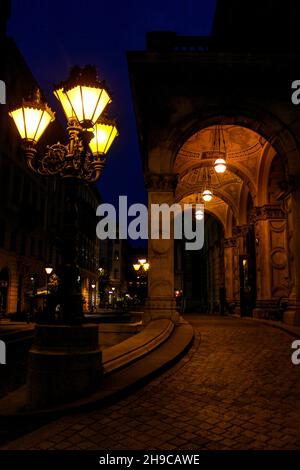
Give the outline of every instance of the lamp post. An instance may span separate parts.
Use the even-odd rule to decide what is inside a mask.
[[[46,277],[46,288],[47,298],[48,300],[49,290],[49,279],[53,271],[53,268],[49,266],[50,267],[45,267]]]
[[[48,105],[42,101],[40,90],[36,90],[32,99],[22,102],[21,106],[10,111],[10,115],[13,119],[21,137],[26,161],[28,166],[33,172],[43,176],[57,176],[63,178],[65,182],[65,197],[62,260],[62,266],[59,273],[60,283],[58,290],[58,296],[60,300],[63,322],[69,324],[81,323],[84,318],[82,308],[81,290],[77,262],[78,215],[77,198],[78,184],[80,180],[89,183],[95,182],[99,179],[105,163],[107,153],[118,133],[116,122],[111,120],[106,116],[102,118],[102,113],[111,100],[110,94],[106,87],[105,82],[99,81],[95,68],[91,66],[86,66],[82,68],[74,67],[71,71],[68,80],[55,86],[54,93],[62,106],[68,122],[67,129],[69,136],[68,144],[57,143],[47,147],[46,152],[41,156],[37,150],[38,141],[50,123],[55,120],[55,115]]]
[[[29,353],[28,380],[28,408],[38,409],[75,399],[97,387],[100,382],[102,368],[101,361],[101,353],[98,342],[98,325],[82,324],[84,320],[80,281],[80,273],[77,263],[78,241],[78,210],[77,203],[79,182],[94,183],[100,178],[106,159],[106,155],[113,141],[118,134],[116,123],[105,116],[102,121],[102,113],[111,100],[110,94],[103,81],[99,81],[95,68],[90,66],[84,68],[74,67],[71,71],[69,79],[55,87],[54,94],[61,104],[67,119],[68,143],[58,143],[48,146],[43,154],[38,150],[38,141],[55,117],[53,112],[41,97],[41,93],[37,90],[32,98],[10,112],[20,135],[27,165],[36,174],[49,177],[54,176],[63,178],[65,184],[63,228],[62,266],[56,270],[60,281],[57,292],[57,303],[60,307],[59,321],[36,325],[34,342]]]
[[[146,259],[142,258],[137,260],[139,261],[137,262],[132,265],[137,277],[137,279],[144,278],[146,278],[148,270],[149,270],[150,266]],[[138,281],[136,281],[136,286],[140,286],[142,285],[142,281],[138,283]]]
[[[95,303],[95,290],[96,284],[93,282],[91,285],[92,290],[91,307],[92,307],[91,310],[94,311]]]

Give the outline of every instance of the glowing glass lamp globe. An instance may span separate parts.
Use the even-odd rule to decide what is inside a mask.
[[[214,163],[214,168],[217,173],[224,173],[226,170],[226,161],[222,158],[218,158]]]
[[[207,189],[203,191],[202,196],[203,200],[206,202],[212,201],[211,200],[213,196],[212,191],[211,191],[208,189]]]
[[[203,220],[204,216],[204,211],[200,209],[198,210],[196,210],[195,215],[196,220],[201,221],[199,220]]]

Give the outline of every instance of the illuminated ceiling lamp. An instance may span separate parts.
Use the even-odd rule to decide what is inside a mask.
[[[196,209],[195,216],[196,220],[200,221],[203,220],[204,216],[204,211],[200,209],[198,209],[197,211]]]
[[[219,158],[215,160],[214,164],[214,168],[217,174],[218,173],[224,173],[226,170],[226,163],[225,159],[221,158]]]
[[[218,153],[218,158],[215,160],[214,165],[215,172],[221,174],[225,172],[226,170],[226,146],[223,129],[222,126],[216,126],[214,132],[214,153]],[[221,146],[223,146],[223,150],[221,150]]]
[[[208,202],[212,200],[213,194],[211,190],[207,189],[205,189],[202,194],[202,197],[205,202]]]
[[[204,189],[202,193],[202,199],[206,202],[212,201],[213,193],[211,189],[211,177],[209,168],[204,168],[205,174]]]

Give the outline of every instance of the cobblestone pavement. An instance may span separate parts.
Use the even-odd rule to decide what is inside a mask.
[[[300,367],[291,364],[291,345],[293,338],[283,331],[246,320],[193,315],[187,318],[196,328],[196,339],[188,354],[171,369],[136,392],[105,409],[63,418],[20,439],[13,444],[15,448],[32,449],[96,449],[100,450],[167,449],[173,450],[230,449],[300,449]]]

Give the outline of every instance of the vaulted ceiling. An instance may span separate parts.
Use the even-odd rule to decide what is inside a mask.
[[[177,155],[174,167],[174,172],[180,175],[176,193],[176,200],[183,202],[200,202],[205,204],[205,209],[213,214],[225,224],[230,212],[232,217],[236,219],[238,223],[245,223],[247,199],[249,193],[254,201],[259,190],[259,175],[261,162],[266,146],[270,146],[266,140],[257,133],[239,126],[221,126],[221,135],[220,144],[216,144],[216,127],[212,126],[199,131],[187,140]],[[212,166],[219,154],[219,147],[221,151],[226,151],[227,170],[222,174],[217,174]],[[205,188],[208,177],[214,196],[211,202],[204,202],[200,195]]]

